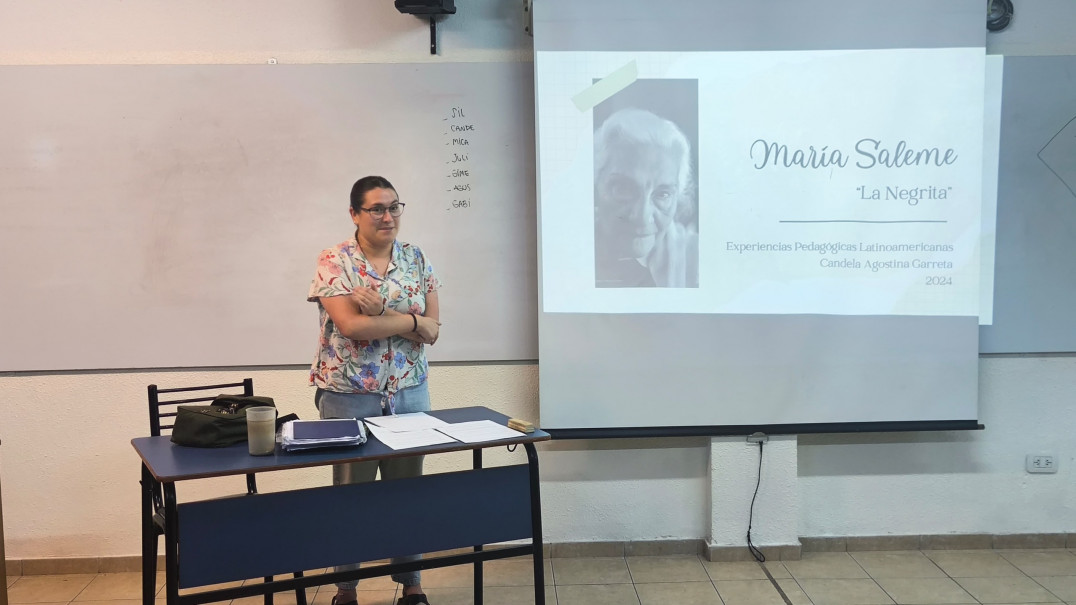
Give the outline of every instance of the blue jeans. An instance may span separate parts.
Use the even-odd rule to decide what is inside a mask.
[[[333,485],[369,482],[374,480],[379,469],[383,480],[388,480],[418,476],[422,475],[423,455],[382,460],[340,464],[333,467]],[[389,414],[387,401],[382,408],[383,397],[375,394],[331,392],[318,388],[315,395],[315,404],[319,410],[321,418],[361,418]],[[427,383],[423,383],[397,392],[394,397],[396,413],[426,412],[431,409]],[[420,571],[391,575],[394,581],[406,586],[420,585]],[[337,587],[344,590],[355,590],[359,580],[345,582],[337,583]],[[393,563],[416,561],[422,558],[418,555],[392,559]],[[345,571],[359,569],[359,564],[336,566],[335,571]]]

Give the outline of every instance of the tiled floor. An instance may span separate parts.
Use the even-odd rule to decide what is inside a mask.
[[[584,558],[558,558],[546,561],[547,605],[753,605],[989,604],[1076,603],[1076,552],[1064,549],[1044,550],[953,550],[829,553],[805,553],[802,560],[766,563],[772,583],[760,565],[752,562],[718,563],[691,556]],[[139,605],[140,573],[115,573],[9,577],[8,582],[10,604]],[[534,603],[530,559],[508,559],[485,563],[485,603],[492,605]],[[433,605],[459,605],[473,603],[470,567],[455,567],[424,571],[423,585]],[[398,597],[396,586],[387,578],[364,581],[360,586],[359,605],[392,605]],[[307,592],[311,605],[329,605],[335,588],[325,587]],[[294,593],[279,593],[274,601],[279,605],[295,605]],[[260,605],[260,596],[233,601],[234,605]],[[158,574],[157,584],[163,587],[163,575]],[[165,602],[158,590],[158,605]]]

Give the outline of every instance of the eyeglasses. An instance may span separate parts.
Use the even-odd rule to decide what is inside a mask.
[[[367,212],[373,219],[381,219],[386,211],[393,217],[398,217],[402,215],[405,205],[404,203],[396,202],[387,207],[379,205],[368,208],[359,208],[360,211]]]

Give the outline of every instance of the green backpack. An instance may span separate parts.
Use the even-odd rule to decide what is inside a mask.
[[[177,411],[171,435],[171,441],[179,445],[198,447],[223,447],[246,441],[247,435],[246,408],[264,406],[276,407],[272,397],[236,395],[218,395],[210,405],[179,405]]]

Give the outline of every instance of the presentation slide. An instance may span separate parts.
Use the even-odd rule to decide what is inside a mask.
[[[631,52],[543,51],[536,58],[543,267],[543,302],[546,313],[714,313],[978,316],[980,301],[985,54],[982,48],[888,48],[884,49],[741,52]]]

